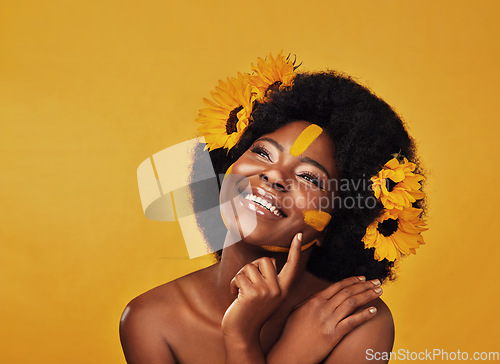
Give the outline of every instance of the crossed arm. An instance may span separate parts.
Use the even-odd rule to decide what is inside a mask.
[[[300,240],[294,237],[287,263],[278,275],[274,261],[269,258],[262,258],[243,267],[231,283],[231,288],[237,297],[224,316],[221,327],[224,337],[226,363],[265,363],[274,364],[285,363],[289,364],[326,363],[375,363],[366,359],[366,352],[369,348],[375,352],[391,351],[394,337],[392,317],[388,308],[380,299],[379,282],[364,281],[362,277],[352,277],[336,283],[315,295],[291,312],[279,339],[265,357],[260,345],[260,331],[263,325],[282,303],[295,278],[300,252]],[[131,305],[132,309],[124,312],[120,328],[120,333],[125,355],[129,364],[158,364],[175,363],[176,361],[162,333],[161,323],[151,314],[149,309]]]
[[[269,316],[279,307],[294,280],[299,262],[300,240],[296,237],[292,242],[288,260],[281,272],[277,275],[274,263],[270,258],[261,258],[242,268],[231,283],[231,289],[239,295],[226,312],[221,326],[224,334],[227,363],[293,363],[302,364],[323,362],[328,363],[366,363],[366,350],[370,349],[379,352],[391,350],[394,337],[392,317],[389,310],[381,300],[376,300],[382,292],[379,280],[366,282],[363,277],[350,277],[334,284],[315,295],[293,311],[287,320],[281,337],[265,358],[260,347],[260,329]]]

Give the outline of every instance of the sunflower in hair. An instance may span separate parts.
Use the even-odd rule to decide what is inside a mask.
[[[264,99],[269,91],[276,90],[282,90],[283,88],[292,86],[295,75],[295,69],[299,66],[295,66],[295,58],[293,61],[290,56],[284,57],[281,52],[274,58],[271,53],[265,58],[258,58],[256,65],[252,64],[251,68],[253,73],[250,77],[250,81],[256,94],[258,99],[260,100]]]
[[[406,207],[410,207],[416,200],[424,198],[424,193],[420,191],[421,186],[420,182],[424,177],[418,174],[413,173],[416,167],[416,164],[410,162],[405,158],[401,156],[396,156],[387,162],[379,173],[375,176],[371,178],[372,182],[372,187],[375,197],[381,201],[385,208],[389,210],[393,209],[397,209],[401,210]]]
[[[415,254],[416,249],[422,244],[424,244],[423,238],[421,232],[427,230],[426,222],[419,217],[423,210],[410,207],[400,211],[398,210],[387,211],[366,229],[366,233],[362,240],[366,249],[375,248],[374,254],[374,258],[379,261],[386,259],[390,262],[410,254]]]
[[[204,136],[209,151],[222,147],[228,149],[232,148],[239,140],[250,123],[250,118],[255,97],[248,79],[248,75],[238,73],[237,77],[229,78],[225,81],[220,80],[215,88],[211,93],[213,101],[205,98],[203,100],[207,107],[200,110],[196,121],[202,124],[198,129]]]

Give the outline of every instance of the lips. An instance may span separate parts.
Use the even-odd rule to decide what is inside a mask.
[[[274,195],[262,188],[258,187],[252,187],[251,192],[247,190],[240,192],[243,197],[247,200],[265,209],[271,213],[278,217],[283,218],[287,217],[286,213],[283,212],[277,199]]]

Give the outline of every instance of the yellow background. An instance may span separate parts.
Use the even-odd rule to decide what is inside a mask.
[[[401,265],[399,281],[387,286],[384,295],[396,320],[396,348],[414,351],[440,349],[451,351],[498,351],[499,299],[498,179],[499,141],[499,5],[494,1],[252,1],[195,1],[183,3],[171,1],[39,1],[3,0],[0,4],[0,350],[3,363],[124,363],[118,336],[118,320],[125,303],[142,292],[208,264],[208,258],[188,260],[178,224],[148,221],[142,214],[136,179],[137,166],[153,153],[196,136],[195,118],[202,102],[219,79],[246,70],[257,57],[281,50],[297,54],[302,70],[338,69],[352,75],[396,108],[408,123],[429,173],[427,188],[430,200],[429,231],[425,233],[426,245]]]

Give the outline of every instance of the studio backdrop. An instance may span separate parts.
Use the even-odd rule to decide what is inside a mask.
[[[415,139],[427,173],[428,219],[430,230],[424,233],[426,244],[400,264],[398,280],[385,286],[383,298],[392,310],[397,330],[394,351],[417,352],[440,350],[450,352],[499,352],[498,337],[500,296],[497,272],[500,255],[498,227],[500,216],[498,205],[499,116],[500,50],[498,17],[500,6],[496,1],[255,1],[250,3],[235,1],[66,1],[2,0],[0,6],[0,350],[3,363],[125,363],[118,337],[118,322],[124,306],[138,294],[212,263],[210,255],[190,259],[178,222],[158,222],[147,219],[142,210],[137,180],[137,167],[150,156],[166,148],[198,137],[195,120],[203,99],[219,80],[245,69],[258,58],[281,51],[296,55],[303,71],[331,68],[349,74],[389,103],[401,115]]]

